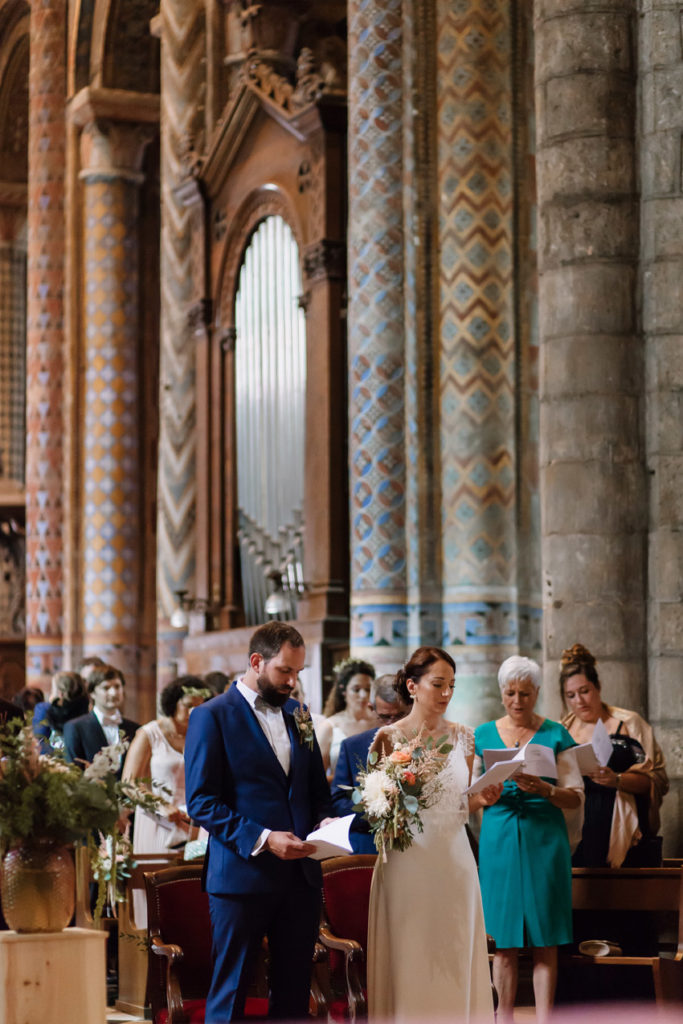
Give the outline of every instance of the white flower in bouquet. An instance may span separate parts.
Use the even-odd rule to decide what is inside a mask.
[[[381,818],[388,814],[391,805],[390,798],[397,793],[397,785],[388,777],[384,771],[379,770],[369,774],[366,778],[363,793],[363,805],[368,815],[374,818]]]

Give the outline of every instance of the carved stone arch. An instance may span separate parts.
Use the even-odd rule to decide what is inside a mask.
[[[4,182],[26,182],[28,173],[28,84],[29,62],[29,20],[27,5],[16,5],[17,10],[22,6],[26,7],[25,15],[18,18],[5,37],[0,54],[0,179]]]
[[[297,243],[303,282],[303,263],[304,245],[303,232],[294,207],[284,191],[271,184],[252,190],[243,202],[226,235],[220,269],[217,279],[216,307],[216,329],[219,340],[223,333],[234,329],[234,302],[239,274],[245,251],[253,234],[263,220],[270,216],[280,216],[290,227]]]
[[[73,36],[70,42],[70,50],[71,54],[69,80],[68,88],[71,95],[91,84],[91,55],[96,4],[97,0],[77,0],[77,12],[73,22],[74,26]]]
[[[159,39],[151,34],[150,23],[158,8],[158,0],[109,0],[101,67],[101,83],[104,87],[142,93],[160,93],[160,58]]]

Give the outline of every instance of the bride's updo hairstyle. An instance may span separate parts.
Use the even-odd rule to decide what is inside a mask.
[[[565,687],[567,680],[576,675],[584,675],[595,687],[600,692],[601,686],[596,667],[596,659],[586,647],[581,644],[577,643],[562,652],[559,677],[561,696],[563,704],[566,708]]]
[[[446,651],[437,647],[424,646],[417,649],[403,668],[398,671],[394,681],[394,689],[402,700],[407,704],[412,704],[413,697],[408,689],[407,683],[410,678],[417,684],[422,676],[427,673],[431,666],[438,661],[445,661],[455,672],[456,668],[454,660]]]

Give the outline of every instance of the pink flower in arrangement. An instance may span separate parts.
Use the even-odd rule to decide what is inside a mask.
[[[416,781],[416,777],[414,773],[410,771],[406,770],[403,774],[403,781],[410,786],[414,785]]]
[[[403,764],[410,762],[412,758],[412,753],[408,750],[399,748],[395,750],[389,755],[389,759],[392,763]]]

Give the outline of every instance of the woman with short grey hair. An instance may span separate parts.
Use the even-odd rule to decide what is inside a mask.
[[[564,811],[574,811],[582,805],[584,787],[573,756],[565,753],[576,744],[563,726],[534,712],[542,679],[539,664],[526,657],[512,656],[501,664],[498,678],[505,715],[478,727],[475,732],[475,753],[481,760],[490,751],[487,761],[495,758],[495,751],[539,744],[551,749],[557,764],[557,777],[520,772],[505,783],[499,802],[484,808],[479,850],[479,868],[486,929],[496,942],[493,973],[499,997],[498,1020],[503,1023],[512,1021],[517,984],[518,949],[531,946],[537,1022],[546,1021],[553,1003],[557,972],[557,945],[572,942],[571,879],[571,854]]]

